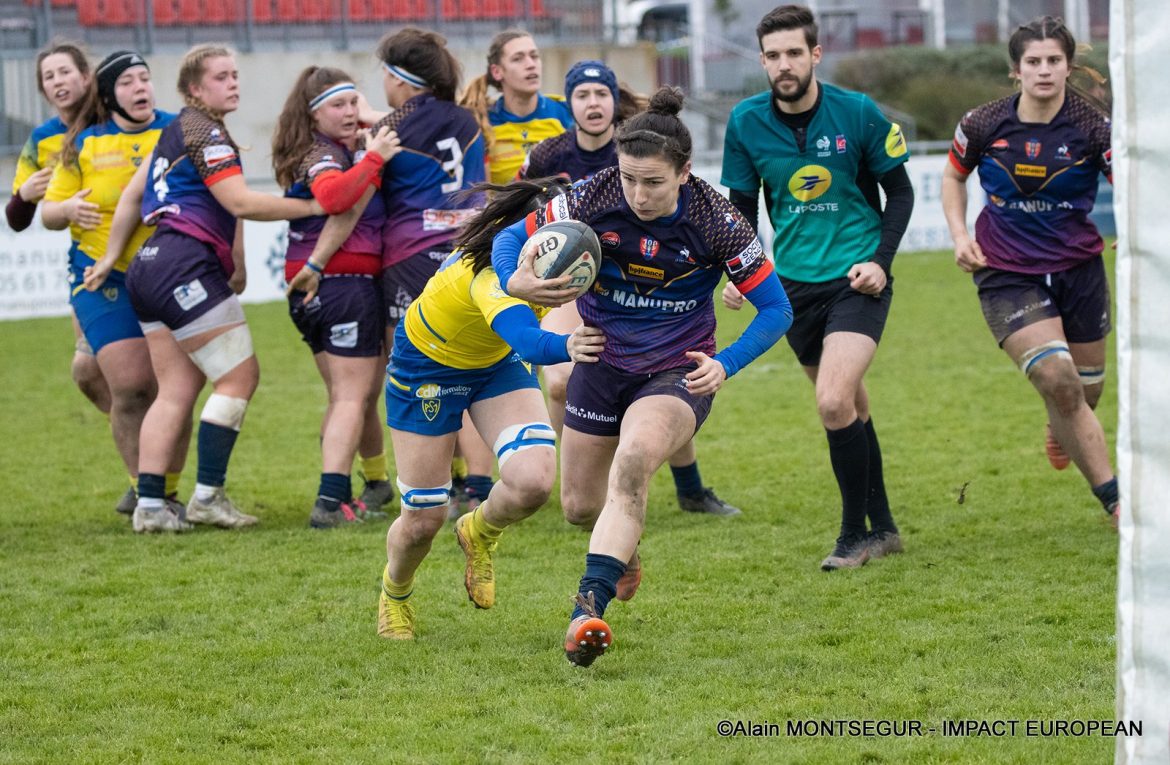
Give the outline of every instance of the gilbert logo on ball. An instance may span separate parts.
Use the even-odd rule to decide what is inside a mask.
[[[576,220],[561,220],[549,223],[537,230],[524,246],[524,253],[532,252],[534,271],[538,277],[549,279],[567,275],[571,277],[569,284],[579,294],[586,292],[596,279],[600,263],[600,246],[597,236],[589,226]]]

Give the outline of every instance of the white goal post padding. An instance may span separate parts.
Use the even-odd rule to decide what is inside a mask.
[[[1170,29],[1170,3],[1165,0],[1112,0],[1110,23],[1110,66],[1114,97],[1113,147],[1116,221],[1118,230],[1117,283],[1117,332],[1119,389],[1118,466],[1123,507],[1120,540],[1117,620],[1118,656],[1117,683],[1117,719],[1143,721],[1143,736],[1117,738],[1116,761],[1123,764],[1170,763],[1170,382],[1170,131],[1170,48],[1166,44],[1166,30]]]

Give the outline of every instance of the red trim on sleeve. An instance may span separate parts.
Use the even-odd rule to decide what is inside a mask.
[[[536,213],[534,212],[528,214],[525,218],[525,228],[527,236],[532,236],[538,228],[536,224]]]
[[[745,295],[764,281],[774,272],[774,268],[770,260],[765,259],[764,265],[745,281],[736,285],[741,294]]]
[[[367,188],[380,174],[383,162],[381,155],[370,151],[357,163],[344,172],[334,170],[323,172],[313,179],[310,188],[316,200],[320,203],[326,214],[334,215],[347,211],[355,205]]]
[[[215,184],[227,178],[238,175],[242,175],[242,168],[238,165],[234,165],[211,175],[204,179],[205,185],[209,188]]]
[[[965,168],[956,156],[953,150],[948,153],[948,158],[951,164],[957,172],[959,172],[964,178],[970,175],[972,171]]]

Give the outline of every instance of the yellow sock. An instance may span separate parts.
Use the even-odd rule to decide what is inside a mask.
[[[414,585],[414,578],[412,575],[405,583],[399,584],[393,582],[390,577],[388,564],[384,570],[382,581],[382,586],[383,590],[388,596],[397,600],[404,600],[411,595]]]
[[[466,459],[460,456],[452,457],[451,475],[453,479],[465,479],[468,475],[468,467]]]
[[[384,452],[374,457],[361,457],[361,469],[366,481],[388,481],[389,479],[386,454]]]
[[[130,475],[128,477],[131,488],[137,489],[137,485],[138,481],[136,476]]]
[[[469,521],[470,531],[477,536],[490,542],[498,539],[505,528],[491,525],[484,516],[483,511],[487,502],[480,504],[473,513]]]
[[[167,472],[165,475],[165,496],[169,497],[177,493],[180,479],[182,473],[176,472]]]

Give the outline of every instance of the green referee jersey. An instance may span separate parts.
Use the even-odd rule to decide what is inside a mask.
[[[725,136],[722,170],[722,184],[741,193],[756,194],[763,181],[766,205],[776,234],[773,246],[775,268],[781,276],[798,281],[820,283],[845,276],[853,264],[870,260],[879,244],[881,218],[865,197],[857,179],[863,167],[877,179],[908,159],[907,145],[899,125],[888,121],[869,97],[820,82],[821,102],[807,129],[804,151],[800,152],[794,131],[775,116],[771,90],[741,101],[732,111]]]

